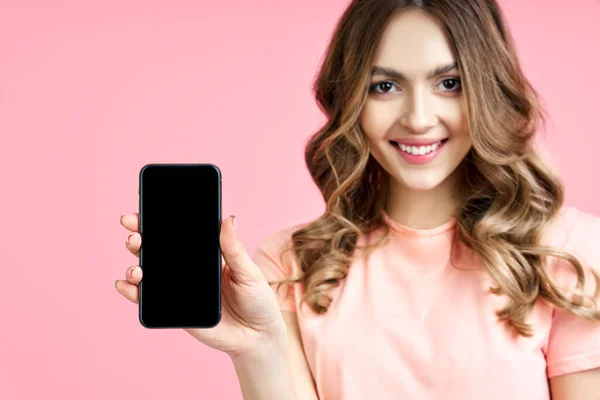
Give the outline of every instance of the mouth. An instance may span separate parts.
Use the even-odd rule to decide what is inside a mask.
[[[430,143],[426,145],[410,145],[394,141],[389,142],[400,151],[408,155],[417,156],[424,156],[434,152],[441,146],[447,142],[448,138],[436,142]]]

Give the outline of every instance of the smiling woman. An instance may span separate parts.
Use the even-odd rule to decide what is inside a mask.
[[[287,316],[289,330],[300,339],[306,362],[296,361],[297,371],[310,371],[320,399],[404,398],[453,399],[596,399],[600,382],[600,315],[596,307],[600,255],[591,239],[600,236],[600,219],[563,205],[563,187],[557,175],[538,157],[532,142],[544,117],[535,91],[524,76],[497,4],[490,0],[377,0],[354,0],[346,10],[334,34],[315,85],[316,99],[329,120],[306,147],[306,163],[326,202],[326,212],[314,221],[285,230],[265,240],[254,259],[274,286],[282,310],[293,313]]]
[[[223,313],[219,326],[206,330],[188,330],[197,340],[231,355],[245,399],[362,400],[367,399],[524,400],[596,400],[600,398],[600,313],[598,309],[600,254],[600,218],[563,205],[563,184],[537,154],[532,142],[543,118],[535,92],[522,72],[498,6],[494,0],[353,0],[337,25],[315,84],[316,98],[328,121],[308,142],[305,155],[307,166],[325,201],[327,209],[318,219],[280,231],[264,240],[251,260],[237,239],[235,217],[224,221],[220,236],[224,259],[222,287]],[[139,299],[140,268],[131,268],[126,281],[117,281],[117,289],[133,302]],[[142,239],[134,233],[127,247],[137,255]],[[128,215],[121,223],[135,233],[139,220]]]

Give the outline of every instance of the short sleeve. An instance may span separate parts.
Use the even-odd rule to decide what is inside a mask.
[[[600,368],[600,321],[592,321],[565,310],[555,309],[550,329],[546,354],[547,368],[547,374],[549,378],[596,368]],[[591,269],[600,270],[600,218],[578,211],[575,216],[578,220],[574,225],[563,248],[578,258],[583,265],[585,272],[585,292],[593,297],[596,287],[596,282]],[[559,287],[575,291],[577,283],[577,277],[574,269],[569,263],[561,259],[555,263],[554,278]]]
[[[291,277],[296,272],[295,263],[292,256],[292,250],[289,250],[291,242],[291,230],[286,230],[267,237],[258,246],[252,258],[264,275],[268,282],[277,282]],[[296,295],[297,283],[287,283],[280,285],[273,283],[271,286],[276,296],[282,311],[297,312],[296,299]]]

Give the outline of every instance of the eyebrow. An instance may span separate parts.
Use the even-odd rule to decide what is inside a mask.
[[[399,80],[406,80],[406,77],[400,72],[392,68],[385,67],[379,66],[374,66],[371,73],[374,77],[374,75],[380,75],[388,77]],[[443,65],[438,67],[432,71],[427,74],[427,79],[432,79],[439,76],[454,70],[459,70],[457,62],[451,64]]]

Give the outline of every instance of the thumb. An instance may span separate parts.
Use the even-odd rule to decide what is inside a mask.
[[[220,244],[223,257],[235,278],[243,282],[249,282],[261,279],[265,279],[262,272],[247,253],[243,245],[239,240],[236,234],[236,216],[231,216],[221,223]]]

